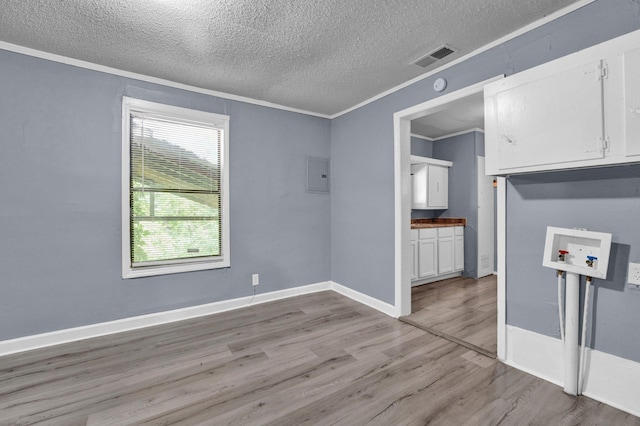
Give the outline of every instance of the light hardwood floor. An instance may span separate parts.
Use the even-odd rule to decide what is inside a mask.
[[[568,396],[558,387],[390,317],[335,293],[321,292],[192,320],[87,340],[0,358],[0,424],[94,425],[163,424],[198,425],[442,425],[556,425],[640,425],[640,419],[587,398]]]
[[[466,342],[472,347],[477,347],[481,352],[495,356],[497,348],[497,276],[488,276],[480,279],[461,277],[453,278],[419,286],[412,287],[412,314],[404,318],[407,322],[456,341]]]

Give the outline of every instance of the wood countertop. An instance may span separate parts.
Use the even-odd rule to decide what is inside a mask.
[[[466,218],[420,218],[418,219],[411,219],[411,229],[437,228],[440,227],[463,226],[466,226]]]

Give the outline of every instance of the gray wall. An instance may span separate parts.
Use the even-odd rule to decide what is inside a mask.
[[[252,295],[251,273],[260,273],[259,293],[330,280],[330,196],[305,192],[306,156],[329,157],[330,120],[322,119],[164,87],[11,53],[0,50],[0,183],[0,340],[244,296]],[[121,278],[121,107],[122,95],[230,115],[230,170],[231,268],[127,280]]]
[[[598,0],[577,11],[329,122],[326,120],[178,90],[0,51],[0,139],[3,150],[0,160],[0,289],[0,340],[15,337],[249,295],[251,273],[261,273],[260,293],[330,279],[385,302],[394,304],[394,238],[393,113],[441,95],[432,90],[433,81],[440,76],[449,80],[445,94],[500,74],[512,74],[640,28],[640,7],[637,1]],[[123,281],[120,277],[120,169],[121,99],[124,95],[231,115],[231,269],[196,272]],[[525,232],[539,211],[571,205],[585,227],[602,230],[615,221],[613,276],[598,287],[595,303],[597,307],[592,345],[603,351],[638,360],[637,316],[629,306],[638,306],[636,293],[622,287],[626,259],[640,261],[633,247],[640,241],[631,218],[637,217],[635,193],[627,192],[612,200],[607,185],[594,192],[585,189],[591,176],[529,183],[511,179],[508,196],[509,229],[507,322],[552,336],[557,334],[554,300],[546,283],[549,271],[540,269],[540,226],[549,224],[564,225],[555,215],[536,225],[538,232]],[[305,157],[326,157],[331,154],[332,192],[330,196],[304,193]],[[615,176],[605,181],[620,186],[635,182],[631,176]],[[520,283],[517,278],[528,273],[535,282]],[[518,217],[520,231],[511,231]],[[534,188],[535,197],[524,188]]]
[[[411,140],[410,154],[415,155],[426,157],[433,157],[433,142],[425,139],[414,137],[413,136],[409,139]]]
[[[423,80],[333,120],[331,142],[333,187],[331,211],[331,265],[333,281],[391,304],[394,304],[394,273],[393,113],[438,96],[431,87],[436,78],[443,77],[449,81],[445,94],[503,73],[512,74],[640,28],[640,6],[637,1],[598,0],[589,5]],[[614,353],[628,352],[623,337],[634,334],[631,323],[635,318],[621,315],[613,336],[601,338],[599,347],[604,351]],[[513,319],[513,297],[517,297],[533,306],[540,304],[543,299],[541,295],[529,293],[538,290],[518,288],[506,290],[510,295],[507,320],[511,324],[523,324]],[[543,325],[552,320],[549,315],[555,306],[550,305],[544,315],[534,311],[527,314],[528,320],[524,327],[552,334],[554,329]],[[520,263],[512,260],[515,253],[508,251],[507,266],[510,276],[528,272]],[[600,298],[598,302],[602,311],[616,313],[617,307]],[[527,260],[529,265],[539,265],[540,257]],[[637,350],[635,355],[624,355],[638,360]],[[626,217],[626,223],[631,226],[632,220]],[[538,275],[541,281],[547,275]],[[593,199],[594,204],[603,200]]]
[[[477,277],[477,261],[478,197],[477,166],[476,157],[481,144],[482,152],[484,151],[482,134],[478,132],[471,132],[436,141],[433,144],[433,158],[454,162],[449,171],[449,208],[439,217],[455,217],[467,219],[464,238],[464,254],[465,258],[463,276]]]
[[[559,325],[557,311],[557,284],[555,270],[542,267],[542,256],[547,226],[570,228],[579,227],[594,231],[611,233],[613,237],[607,280],[595,279],[592,308],[593,318],[588,327],[590,347],[625,358],[640,362],[640,290],[626,285],[627,267],[629,261],[640,262],[640,228],[637,224],[640,213],[640,166],[622,167],[529,175],[509,178],[507,188],[507,249],[508,253],[507,278],[507,322],[512,325],[559,338]]]

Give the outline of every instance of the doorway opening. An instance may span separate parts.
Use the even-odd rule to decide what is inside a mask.
[[[394,116],[395,215],[395,306],[398,317],[405,317],[412,313],[412,298],[411,277],[412,273],[411,212],[412,185],[410,176],[412,127],[419,129],[424,136],[424,130],[450,120],[453,112],[459,111],[461,116],[471,105],[483,102],[483,88],[488,83],[503,77],[499,76],[398,112]],[[464,231],[473,232],[473,238],[464,238],[473,242],[471,250],[464,250],[473,254],[473,259],[465,258],[465,280],[490,275],[497,271],[496,293],[497,305],[496,348],[498,358],[504,359],[505,338],[504,249],[504,179],[497,178],[497,190],[493,189],[493,178],[484,176],[483,144],[482,150],[472,157],[475,164],[471,167],[477,174],[473,178],[477,183],[478,209],[475,213],[473,228]],[[493,244],[495,236],[493,213],[497,212],[497,264],[494,264]],[[443,129],[451,137],[451,128]],[[443,135],[434,134],[436,140]],[[493,203],[494,190],[497,202]]]

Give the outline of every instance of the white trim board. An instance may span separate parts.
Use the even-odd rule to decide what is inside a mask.
[[[501,44],[505,43],[519,36],[568,14],[585,6],[596,0],[579,0],[572,4],[565,7],[511,33],[481,47],[469,53],[424,74],[418,76],[410,80],[385,91],[354,106],[337,113],[329,116],[330,120],[339,117],[384,97],[400,90],[417,82],[432,76]]]
[[[399,316],[411,314],[410,258],[409,254],[410,246],[410,222],[411,200],[410,166],[410,121],[446,109],[450,103],[478,93],[482,93],[485,85],[503,78],[502,74],[447,94],[394,113],[393,117],[394,129],[394,256],[395,306]],[[504,312],[504,298],[499,298],[506,293],[498,288],[498,346],[500,350],[502,335],[499,329],[505,325],[499,321],[505,317],[500,317],[500,312]],[[498,286],[505,284],[498,279]],[[498,228],[505,224],[498,222]],[[498,220],[505,215],[498,215]],[[499,273],[504,274],[504,271],[499,269]],[[498,357],[502,359],[498,351]],[[499,209],[502,204],[498,204]]]
[[[434,140],[433,138],[427,137],[425,136],[412,133],[411,132],[410,136],[416,138],[424,140],[431,142],[435,141]]]
[[[242,308],[277,300],[328,290],[333,290],[331,282],[322,282],[293,288],[206,304],[110,321],[17,338],[0,342],[0,356],[96,337],[139,329],[223,312]]]
[[[237,95],[202,88],[133,72],[123,70],[63,56],[5,42],[0,41],[0,50],[4,50],[33,57],[90,70],[142,81],[183,90],[212,96],[276,109],[291,112],[324,118],[332,118],[328,115],[290,107],[270,102]]]
[[[398,317],[394,306],[371,297],[336,283],[329,281],[266,293],[173,310],[126,318],[100,323],[60,330],[2,341],[0,341],[0,356],[67,343],[102,336],[195,318],[247,307],[278,300],[322,291],[331,290],[372,308],[392,317]]]
[[[588,348],[586,352],[585,386],[583,395],[634,415],[640,417],[640,400],[637,389],[640,382],[640,363]],[[516,327],[508,325],[506,327],[507,339],[506,358],[504,362],[508,365],[558,385],[562,387],[564,378],[563,351],[563,345],[560,340]]]
[[[476,128],[472,128],[441,136],[436,138],[432,138],[412,133],[409,135],[412,137],[425,140],[431,142],[439,141],[445,139],[456,136],[462,135],[473,132],[478,132],[483,134],[486,132],[482,129],[477,127]]]
[[[375,101],[381,98],[447,69],[474,56],[517,37],[525,33],[579,9],[596,0],[580,0],[494,41],[442,66],[394,87],[347,109],[332,115],[322,114],[237,95],[206,89],[149,76],[67,57],[0,41],[0,49],[73,66],[161,85],[213,96],[291,112],[331,119],[338,117]]]
[[[438,137],[433,139],[434,142],[449,138],[456,136],[463,135],[469,133],[476,132],[484,134],[486,132],[482,129],[477,127],[476,128],[472,128],[449,134]]]
[[[400,316],[395,306],[389,304],[339,284],[331,281],[331,289],[334,291],[351,299],[365,305],[377,310],[389,316],[396,318]]]

